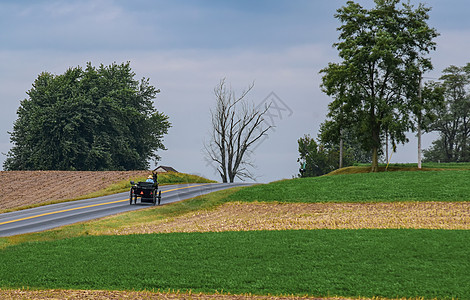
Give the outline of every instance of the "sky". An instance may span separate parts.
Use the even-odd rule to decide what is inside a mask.
[[[333,0],[74,0],[67,1],[57,0],[0,0],[0,126],[0,165],[11,147],[10,136],[18,107],[39,74],[45,71],[61,75],[68,67],[85,66],[88,61],[96,66],[129,61],[137,79],[149,78],[152,85],[161,90],[155,100],[155,108],[169,116],[172,127],[163,139],[167,150],[158,152],[162,158],[159,164],[173,167],[180,172],[196,174],[220,181],[213,164],[204,159],[203,145],[209,138],[211,125],[210,111],[215,105],[214,89],[223,77],[238,95],[253,82],[254,87],[247,97],[255,106],[274,101],[277,105],[269,111],[271,123],[275,126],[258,145],[250,158],[256,167],[253,171],[259,183],[291,178],[299,173],[297,140],[306,134],[316,138],[320,124],[325,120],[330,98],[321,92],[319,71],[331,62],[338,61],[337,51],[332,46],[338,39],[336,28],[341,25],[334,17],[336,10],[345,5],[347,1]],[[429,79],[440,77],[442,70],[450,65],[463,66],[470,61],[470,17],[470,2],[463,0],[428,0],[420,2],[432,8],[428,23],[439,32],[436,51],[430,53],[435,70],[424,75]],[[391,159],[392,163],[417,161],[417,143],[414,133],[408,133],[410,143],[399,146]],[[437,135],[431,132],[423,136],[423,148],[428,148]],[[361,5],[371,8],[373,0],[355,0]],[[417,6],[417,0],[410,1]]]

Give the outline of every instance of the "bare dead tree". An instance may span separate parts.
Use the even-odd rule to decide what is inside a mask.
[[[222,79],[218,85],[214,88],[214,93],[216,97],[216,105],[215,109],[211,110],[211,116],[212,124],[210,141],[204,144],[205,152],[207,158],[216,164],[217,170],[223,182],[233,182],[235,178],[242,180],[255,178],[249,169],[253,165],[248,156],[252,151],[253,146],[259,139],[267,134],[267,131],[273,127],[263,122],[263,118],[270,106],[266,106],[261,110],[257,110],[253,103],[249,103],[245,98],[255,85],[253,83],[237,97],[232,89],[226,85],[225,79]]]

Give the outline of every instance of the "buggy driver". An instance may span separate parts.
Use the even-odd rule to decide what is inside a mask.
[[[155,183],[152,175],[149,175],[146,181],[147,182]]]

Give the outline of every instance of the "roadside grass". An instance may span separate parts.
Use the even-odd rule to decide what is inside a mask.
[[[75,198],[67,199],[56,199],[46,202],[35,204],[23,206],[12,209],[8,209],[0,210],[0,213],[3,213],[21,210],[37,207],[53,204],[61,203],[92,198],[95,198],[119,193],[129,191],[130,187],[131,187],[130,182],[131,180],[137,182],[144,181],[148,178],[145,177],[139,177],[135,178],[130,178],[126,180],[121,181],[111,185],[101,190],[91,193],[85,194],[81,196]],[[168,173],[162,173],[158,175],[158,180],[160,185],[182,184],[189,183],[215,183],[216,181],[211,180],[195,175],[183,173],[178,173],[170,172]],[[149,170],[149,175],[151,172]]]
[[[144,235],[83,237],[45,242],[29,243],[8,247],[0,251],[0,287],[5,288],[53,289],[143,290],[171,290],[187,292],[275,295],[308,295],[320,297],[334,296],[353,297],[384,297],[388,298],[415,297],[446,299],[470,299],[470,247],[470,231],[450,230],[387,230],[376,230],[251,231],[245,232],[148,234]]]
[[[257,185],[245,188],[229,196],[227,201],[266,202],[273,201],[287,203],[302,202],[306,203],[321,202],[377,202],[416,201],[440,201],[453,202],[470,200],[469,186],[470,178],[470,171],[466,170],[459,171],[398,172],[361,173],[345,175],[326,176],[277,181],[264,185]]]
[[[170,172],[168,173],[162,173],[158,174],[158,181],[160,185],[180,184],[187,183],[215,183],[216,181],[211,180],[195,175],[183,173],[178,173]],[[124,192],[129,190],[131,186],[130,182],[131,180],[135,182],[144,181],[148,178],[145,177],[139,177],[135,178],[132,178],[125,180],[119,182],[111,185],[99,191],[81,196],[71,200],[79,200],[98,197],[119,193]]]
[[[211,193],[169,205],[157,206],[152,206],[146,209],[130,212],[91,221],[73,224],[42,232],[38,232],[7,237],[0,237],[0,250],[8,246],[37,241],[51,241],[81,236],[94,235],[98,235],[115,230],[124,226],[138,226],[155,222],[168,220],[194,211],[215,209],[218,205],[222,204],[229,195],[239,190],[243,189],[243,187],[237,187]]]
[[[191,183],[216,183],[216,181],[211,180],[195,175],[183,173],[168,172],[170,173],[162,173],[158,174],[158,181],[160,185],[180,184]],[[131,186],[130,181],[132,180],[135,182],[144,181],[148,178],[144,177],[139,177],[133,179],[125,180],[121,181],[106,188],[102,190],[82,196],[72,200],[79,200],[98,197],[129,191]]]
[[[167,173],[161,173],[158,175],[158,179],[159,183],[163,185],[170,184],[191,183],[216,183],[217,181],[207,179],[203,177],[195,175],[190,174],[180,173],[169,172]]]

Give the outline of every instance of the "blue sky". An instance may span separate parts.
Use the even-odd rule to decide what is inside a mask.
[[[254,81],[255,86],[248,98],[258,105],[272,92],[288,107],[291,114],[279,115],[275,128],[257,149],[253,157],[259,181],[264,182],[291,177],[297,173],[297,139],[307,133],[316,137],[320,123],[324,121],[330,99],[321,92],[319,70],[327,66],[328,62],[337,60],[337,52],[331,45],[338,40],[336,28],[340,25],[332,15],[347,1],[333,0],[260,0],[256,1],[184,0],[148,0],[126,1],[122,0],[32,1],[0,1],[0,100],[3,108],[0,112],[0,152],[5,153],[10,149],[9,136],[20,100],[24,99],[35,78],[44,70],[61,75],[69,66],[84,66],[88,61],[95,65],[129,61],[138,78],[150,78],[151,83],[162,90],[155,102],[157,109],[168,114],[173,125],[165,139],[167,150],[161,153],[163,165],[170,165],[183,172],[200,174],[213,179],[218,179],[211,165],[203,160],[203,140],[207,139],[210,127],[209,110],[214,104],[213,88],[224,76],[236,92],[241,91]],[[470,20],[467,15],[470,7],[470,2],[461,0],[427,0],[425,4],[432,7],[429,23],[442,35],[437,39],[437,50],[431,55],[435,68],[427,77],[439,77],[441,70],[450,65],[463,65],[470,61],[469,54]],[[410,134],[410,144],[398,147],[398,153],[393,155],[392,162],[416,162],[416,144],[414,136]],[[435,136],[429,133],[424,139],[424,147],[429,147]],[[363,6],[372,6],[373,0],[359,1]],[[6,158],[0,155],[0,164]]]

